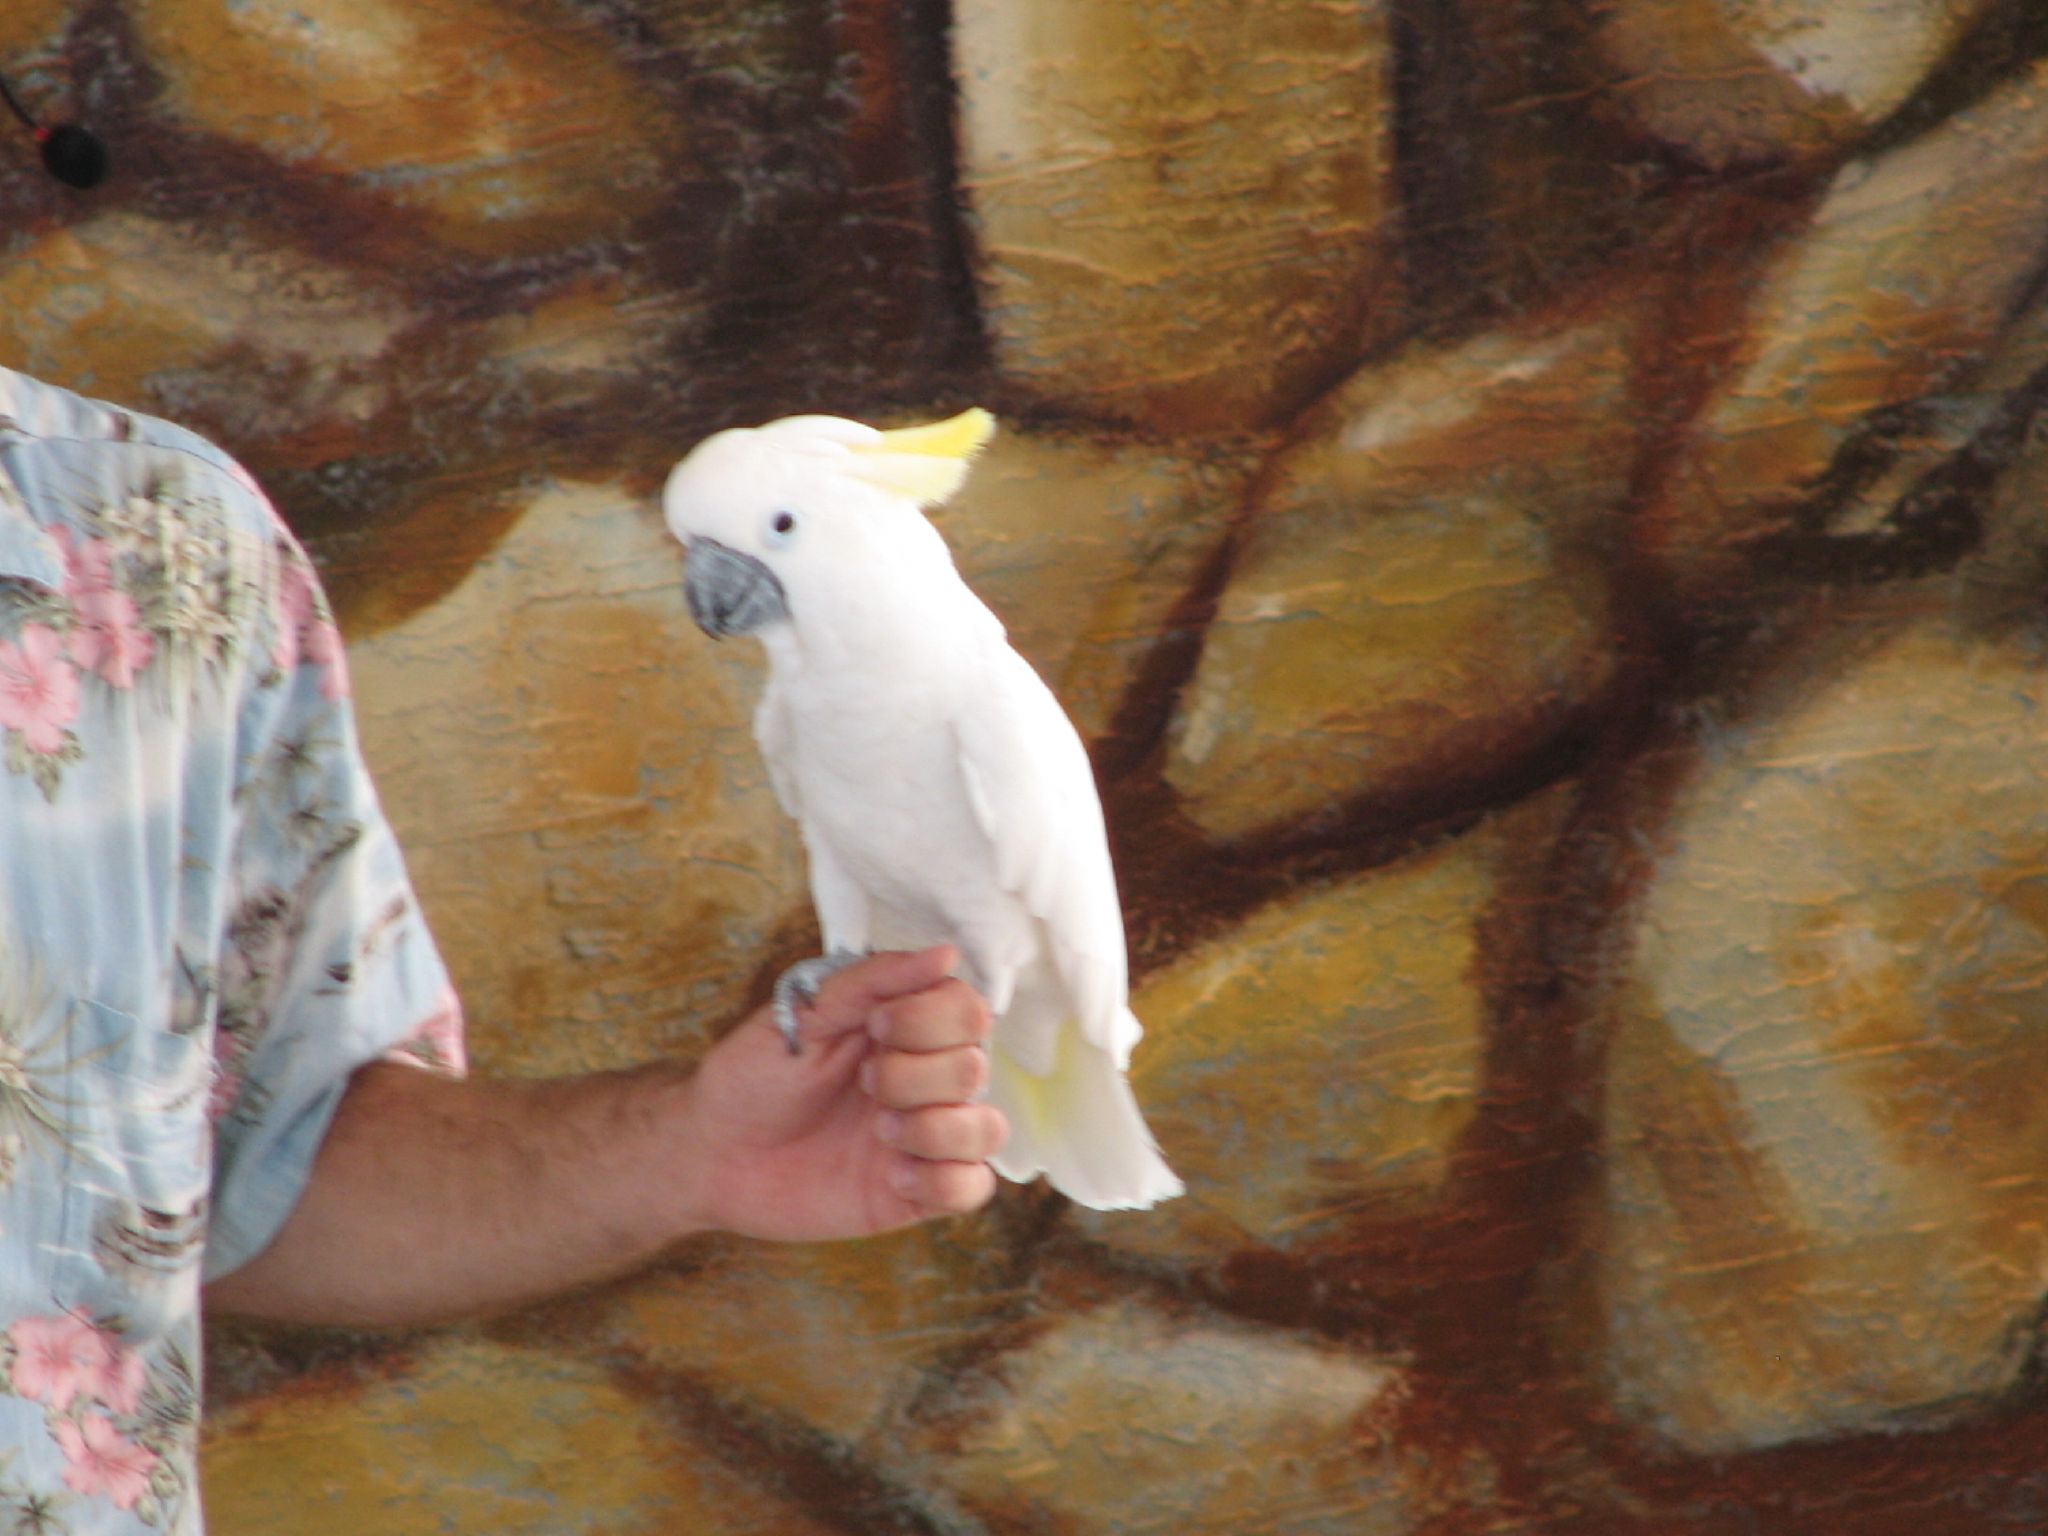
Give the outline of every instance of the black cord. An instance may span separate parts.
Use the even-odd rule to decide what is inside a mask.
[[[4,76],[0,76],[0,97],[18,120],[31,132],[40,134],[41,130],[40,126],[23,107]]]

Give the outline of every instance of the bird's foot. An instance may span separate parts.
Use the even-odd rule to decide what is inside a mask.
[[[832,975],[863,957],[857,952],[840,949],[797,962],[781,974],[774,985],[771,1008],[773,1019],[791,1054],[796,1056],[801,1051],[795,1005],[800,1002],[807,1006],[815,1003],[819,988]]]

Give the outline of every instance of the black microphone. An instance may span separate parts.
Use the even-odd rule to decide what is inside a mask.
[[[46,170],[57,179],[75,188],[89,189],[99,184],[109,172],[110,159],[103,140],[78,124],[66,123],[48,127],[41,125],[25,110],[4,77],[0,77],[0,97],[18,120],[38,141],[41,157]]]

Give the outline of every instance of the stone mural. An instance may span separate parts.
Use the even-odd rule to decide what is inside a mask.
[[[21,0],[0,14],[0,62],[47,117],[84,116],[113,143],[116,175],[90,194],[48,182],[24,140],[1,164],[0,362],[187,421],[243,457],[315,551],[350,642],[366,747],[492,1074],[568,1071],[697,1052],[814,942],[798,850],[748,736],[759,657],[696,634],[654,498],[669,464],[708,430],[808,409],[899,422],[983,403],[1004,429],[942,524],[964,569],[1071,710],[1093,748],[1121,873],[1146,1040],[1133,1079],[1189,1195],[1150,1214],[1095,1214],[1011,1185],[977,1218],[855,1246],[784,1249],[709,1239],[636,1280],[479,1325],[389,1336],[216,1329],[206,1476],[215,1531],[1008,1536],[1166,1531],[1348,1536],[2016,1536],[2048,1527],[2048,316],[2048,12],[2033,0],[116,0]]]

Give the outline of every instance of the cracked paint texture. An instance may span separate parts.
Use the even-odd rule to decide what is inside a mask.
[[[213,1530],[882,1536],[1226,1532],[1305,1536],[2013,1536],[2043,1528],[2048,1038],[2048,13],[2030,0],[583,0],[32,0],[0,14],[0,64],[48,118],[86,118],[112,142],[117,174],[89,196],[52,185],[20,142],[0,166],[0,361],[190,423],[249,463],[315,552],[350,643],[365,747],[472,1020],[478,1070],[530,1075],[694,1055],[814,942],[798,849],[749,739],[759,658],[695,633],[655,498],[669,464],[712,429],[813,409],[896,423],[983,403],[1004,430],[940,522],[963,567],[1077,718],[1104,788],[1146,1036],[1134,1079],[1189,1194],[1152,1214],[1099,1215],[1015,1186],[973,1219],[836,1249],[696,1241],[634,1279],[483,1324],[390,1336],[214,1327],[205,1474]]]

